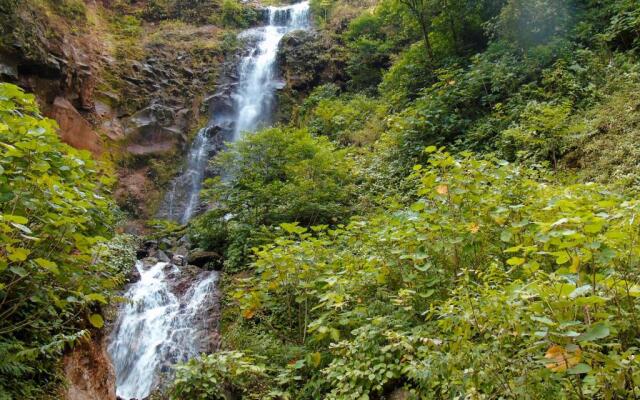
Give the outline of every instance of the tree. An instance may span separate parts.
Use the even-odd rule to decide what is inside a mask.
[[[349,215],[355,190],[354,184],[353,165],[345,151],[336,149],[326,137],[313,137],[307,130],[295,129],[272,128],[247,136],[219,155],[215,161],[225,177],[209,185],[208,195],[215,208],[192,223],[191,236],[200,246],[225,253],[227,268],[241,268],[253,248],[272,238],[271,231],[281,223],[296,222],[306,226],[337,223]]]
[[[433,60],[433,50],[429,36],[432,26],[435,8],[430,0],[399,0],[401,4],[406,6],[419,24],[428,56],[430,60]]]

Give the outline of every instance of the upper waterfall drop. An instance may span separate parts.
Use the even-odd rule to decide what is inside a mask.
[[[268,25],[249,29],[241,33],[240,37],[251,39],[252,44],[237,66],[238,82],[231,94],[232,109],[225,111],[224,115],[213,114],[207,126],[200,131],[193,142],[183,172],[173,180],[162,205],[159,216],[183,223],[187,223],[198,209],[201,188],[210,154],[215,149],[212,140],[214,134],[233,142],[239,140],[244,133],[252,132],[269,125],[275,103],[275,92],[284,86],[277,75],[277,53],[280,42],[287,33],[297,30],[310,28],[310,11],[309,0],[287,6],[268,7]]]
[[[208,312],[217,305],[216,288],[217,272],[203,271],[190,278],[189,286],[174,284],[189,275],[178,266],[162,262],[150,266],[140,262],[135,265],[141,279],[130,286],[124,296],[131,302],[122,307],[109,341],[108,350],[114,365],[116,374],[117,395],[124,400],[147,398],[160,384],[162,375],[171,373],[171,365],[197,356],[207,350],[215,333],[215,323],[208,322]],[[193,142],[182,173],[173,180],[165,198],[160,216],[184,223],[188,222],[197,210],[202,182],[205,177],[207,164],[213,152],[217,149],[215,140],[222,138],[233,141],[239,140],[243,134],[254,131],[269,124],[275,101],[275,93],[282,85],[277,76],[277,52],[280,41],[290,31],[310,28],[309,1],[292,5],[268,8],[268,25],[243,31],[240,35],[254,40],[237,67],[239,80],[230,94],[231,108],[217,114],[215,107],[207,127],[200,131]]]
[[[252,132],[269,123],[276,90],[282,87],[282,83],[278,79],[276,65],[278,46],[283,37],[289,32],[300,29],[308,29],[310,24],[309,11],[309,2],[306,1],[285,7],[269,7],[269,25],[245,31],[242,36],[254,35],[260,38],[255,49],[242,59],[239,69],[240,79],[238,89],[234,96],[237,112],[234,129],[233,141],[239,140],[244,132]]]

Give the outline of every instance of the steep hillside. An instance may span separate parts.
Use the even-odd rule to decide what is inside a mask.
[[[177,171],[190,140],[206,118],[206,97],[215,91],[215,83],[227,55],[235,54],[237,43],[233,30],[257,21],[259,13],[249,6],[242,7],[233,2],[198,1],[146,2],[105,1],[101,2],[69,0],[61,1],[22,1],[4,0],[2,4],[2,41],[0,45],[1,76],[36,94],[43,112],[58,121],[62,139],[74,147],[91,151],[95,157],[104,159],[116,165],[120,179],[115,194],[119,204],[133,219],[147,219],[153,217],[166,183]]]
[[[112,398],[118,370],[121,396],[160,399],[330,399],[627,399],[640,397],[640,191],[640,7],[637,0],[389,0],[239,1],[233,0],[0,0],[0,77],[19,86],[0,85],[0,398]],[[184,201],[189,211],[170,221],[156,219],[165,192]],[[124,295],[136,301],[116,309],[125,283],[132,283]],[[115,334],[100,329],[116,320]]]

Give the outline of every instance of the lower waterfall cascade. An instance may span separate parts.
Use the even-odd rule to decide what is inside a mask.
[[[177,290],[170,280],[184,278],[183,267],[172,262],[146,263],[139,260],[134,267],[141,278],[128,288],[124,296],[129,302],[121,307],[108,344],[108,350],[116,372],[116,392],[118,397],[125,400],[146,398],[161,384],[163,375],[171,374],[171,365],[185,361],[207,351],[211,327],[205,325],[209,322],[201,315],[218,300],[215,294],[218,273],[214,271],[201,271],[195,274],[186,290]],[[309,1],[304,1],[292,5],[268,8],[268,23],[264,26],[249,29],[241,33],[252,44],[237,65],[238,81],[231,94],[233,106],[224,116],[213,112],[208,125],[198,133],[187,156],[183,172],[173,180],[164,201],[161,216],[186,224],[197,211],[200,201],[200,192],[213,145],[213,135],[222,135],[229,141],[239,140],[243,135],[269,125],[277,91],[284,85],[277,77],[277,53],[280,40],[291,31],[310,28]],[[173,259],[183,260],[187,255],[178,253]]]

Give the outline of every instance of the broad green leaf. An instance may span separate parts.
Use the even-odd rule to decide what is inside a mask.
[[[593,341],[607,337],[610,333],[609,327],[603,322],[600,322],[593,325],[584,333],[577,338],[578,341]]]
[[[23,267],[19,266],[12,266],[8,269],[12,272],[17,275],[21,277],[24,277],[28,275],[28,273]]]
[[[106,304],[108,303],[104,295],[97,293],[92,293],[90,294],[85,296],[86,299],[90,301],[97,301],[101,303]]]
[[[59,274],[59,270],[56,263],[42,258],[38,258],[34,260],[39,266],[55,274]]]
[[[591,371],[591,367],[588,365],[584,363],[580,363],[565,371],[570,375],[574,375],[587,373]]]
[[[522,265],[525,261],[525,259],[523,258],[517,257],[513,257],[509,259],[508,258],[507,263],[508,265],[517,266]]]
[[[512,231],[506,230],[501,231],[500,240],[507,243],[510,242],[513,236],[511,232]]]
[[[23,224],[23,225],[28,223],[28,219],[22,216],[9,214],[2,214],[2,218],[7,221],[19,224]]]
[[[27,249],[21,248],[7,247],[8,259],[11,261],[16,262],[20,262],[25,261],[31,252]]]

